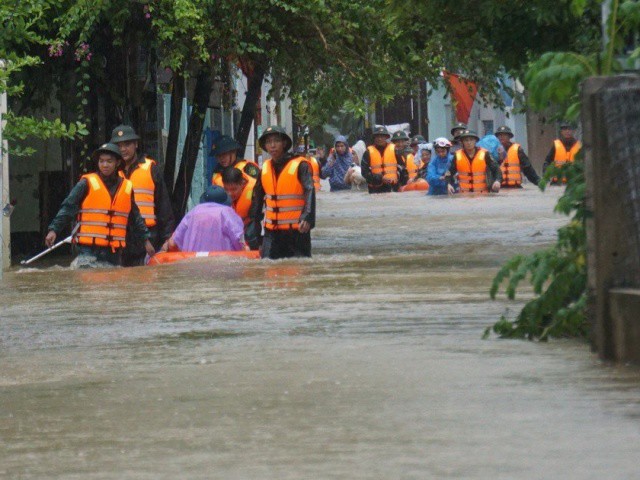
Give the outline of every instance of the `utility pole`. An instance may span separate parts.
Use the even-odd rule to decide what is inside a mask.
[[[7,101],[6,92],[2,91],[0,94],[0,207],[2,207],[4,212],[5,205],[8,205],[8,214],[10,214],[9,198],[8,191],[8,164],[7,145],[3,136],[4,121],[4,116],[7,112]],[[9,216],[3,214],[0,218],[0,280],[2,277],[4,268],[10,263],[9,250],[10,229]],[[4,69],[4,61],[0,59],[0,69]],[[5,197],[5,190],[7,194]]]

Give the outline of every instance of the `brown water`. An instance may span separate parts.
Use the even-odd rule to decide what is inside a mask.
[[[640,479],[640,371],[633,367],[602,365],[582,342],[558,341],[543,344],[480,338],[484,329],[504,313],[514,315],[519,304],[488,299],[489,283],[498,266],[509,256],[549,245],[566,218],[551,213],[559,190],[543,193],[530,189],[481,198],[433,198],[413,193],[378,196],[321,193],[313,259],[274,262],[210,259],[157,267],[82,271],[65,268],[17,269],[4,275],[0,296],[0,478],[112,479],[392,479],[450,478],[455,479]]]

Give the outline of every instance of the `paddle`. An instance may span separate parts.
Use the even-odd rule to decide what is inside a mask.
[[[74,236],[79,227],[79,224],[77,224],[69,236],[62,240],[56,243],[42,252],[27,260],[24,260],[19,263],[22,265],[27,265],[44,256],[64,244],[71,243]]]

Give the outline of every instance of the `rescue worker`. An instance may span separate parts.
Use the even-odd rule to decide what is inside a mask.
[[[454,153],[463,148],[459,138],[459,134],[468,129],[465,123],[460,122],[452,126],[454,127],[450,130],[451,136],[451,142],[452,145],[449,153],[456,154]]]
[[[260,174],[260,168],[256,163],[249,160],[237,160],[237,152],[242,146],[229,136],[224,135],[219,138],[217,142],[212,145],[211,154],[215,156],[217,161],[212,178],[212,185],[217,185],[223,187],[222,174],[225,169],[231,166],[242,171],[246,178],[258,178]]]
[[[433,143],[435,156],[429,163],[427,168],[426,179],[430,187],[427,195],[446,195],[448,191],[447,173],[449,170],[454,156],[450,153],[451,143],[447,138],[439,137]]]
[[[511,188],[521,188],[522,182],[522,172],[530,182],[537,186],[540,179],[538,175],[535,171],[521,145],[511,141],[514,135],[510,128],[506,126],[502,126],[497,129],[495,134],[504,150],[504,158],[501,162],[502,182],[502,187]]]
[[[342,136],[337,136],[334,143],[334,146],[331,150],[326,163],[321,170],[321,177],[329,180],[331,192],[346,190],[351,190],[352,185],[345,180],[347,173],[351,167],[357,165],[357,156],[349,146],[346,137]]]
[[[415,155],[413,156],[417,155],[418,151],[419,145],[422,144],[428,143],[426,139],[421,135],[415,135],[415,136],[411,138],[410,145],[412,152]]]
[[[394,145],[388,142],[391,136],[385,126],[379,126],[374,128],[373,133],[373,145],[369,146],[363,155],[361,162],[361,169],[362,175],[368,183],[368,190],[370,194],[378,193],[397,192],[400,186],[405,184],[407,179],[405,163],[400,154],[395,150]]]
[[[557,167],[561,167],[574,161],[577,154],[580,150],[582,145],[575,137],[575,126],[569,122],[565,122],[560,125],[560,138],[555,140],[552,147],[543,164],[543,175],[549,165],[553,164]],[[557,178],[554,177],[551,182],[553,185],[559,183]],[[566,183],[566,178],[562,178],[562,183]]]
[[[447,191],[451,194],[455,193],[454,181],[456,174],[458,180],[460,193],[478,193],[499,192],[502,179],[500,168],[496,160],[492,158],[489,152],[483,148],[479,148],[475,145],[479,139],[478,135],[474,132],[469,130],[465,130],[456,137],[461,141],[462,149],[455,153],[447,175],[449,183]]]
[[[162,244],[170,237],[175,227],[175,222],[169,194],[161,170],[153,159],[138,153],[139,137],[131,126],[121,125],[113,129],[111,143],[116,144],[124,161],[124,169],[122,174],[133,183],[135,199],[150,234],[150,240],[155,249],[159,249]],[[127,245],[122,254],[122,266],[139,266],[144,264],[146,254],[144,246],[137,238],[132,237],[127,239]]]
[[[402,158],[406,167],[407,183],[413,182],[417,177],[420,160],[415,158],[415,153],[409,145],[410,140],[406,133],[402,130],[399,130],[394,133],[391,138],[391,142],[394,144],[396,151]]]
[[[244,239],[243,225],[240,217],[230,207],[231,201],[223,188],[216,185],[210,185],[200,197],[200,203],[186,214],[172,235],[162,247],[162,251],[177,251],[200,252],[223,251],[238,251],[247,249]]]
[[[252,177],[247,178],[242,171],[236,168],[229,167],[224,170],[222,177],[225,191],[231,200],[231,205],[235,212],[242,218],[244,226],[245,239],[251,250],[258,250],[259,246],[259,235],[261,226],[252,220],[249,214],[256,182],[256,179]]]
[[[305,157],[288,153],[292,146],[292,139],[281,126],[269,126],[258,139],[260,147],[272,157],[264,162],[261,175],[256,181],[250,212],[250,216],[257,224],[261,223],[263,207],[265,211],[264,235],[261,251],[262,258],[275,259],[293,257],[311,257],[311,238],[310,231],[315,225],[315,189],[313,183],[311,166]]]
[[[305,155],[310,164],[312,168],[312,175],[313,179],[314,187],[317,192],[321,190],[321,167],[319,162],[310,152],[306,151],[304,146],[302,146],[302,150],[301,154]]]
[[[134,188],[132,182],[119,175],[123,160],[118,148],[115,144],[105,143],[93,152],[92,159],[97,166],[97,173],[84,174],[63,202],[59,211],[49,226],[45,241],[46,247],[51,247],[60,233],[76,218],[79,225],[74,241],[77,245],[78,257],[84,257],[90,261],[107,262],[114,265],[120,265],[122,260],[122,252],[129,238],[135,238],[144,245],[145,253],[151,256],[156,252],[149,239],[150,234],[134,198]]]

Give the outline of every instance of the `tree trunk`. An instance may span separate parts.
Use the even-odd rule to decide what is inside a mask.
[[[256,107],[260,98],[262,86],[265,74],[265,70],[262,66],[257,64],[248,79],[248,86],[245,101],[243,107],[236,137],[236,141],[242,146],[238,154],[238,158],[243,158],[248,138],[255,116]]]
[[[175,170],[177,157],[177,151],[182,113],[183,101],[185,94],[185,85],[184,78],[178,73],[176,73],[173,82],[171,97],[171,104],[169,128],[165,157],[164,170],[164,180],[171,194],[174,189]]]
[[[185,213],[198,154],[201,144],[205,115],[208,105],[213,83],[210,71],[206,70],[199,73],[196,82],[193,101],[193,106],[189,121],[188,129],[183,152],[181,158],[181,163],[172,196],[172,201],[177,223],[181,220]]]

